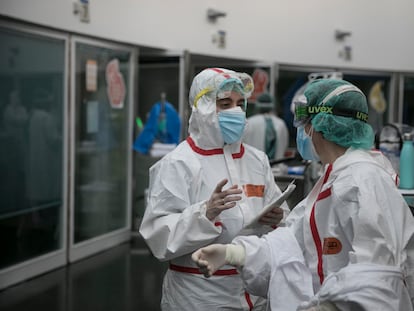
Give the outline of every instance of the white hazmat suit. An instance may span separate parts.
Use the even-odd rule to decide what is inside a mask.
[[[307,197],[294,208],[286,220],[286,228],[277,229],[262,238],[254,237],[240,237],[235,239],[233,243],[244,246],[246,253],[245,262],[241,272],[247,288],[256,294],[270,297],[271,311],[306,310],[324,301],[333,302],[339,310],[362,310],[412,311],[414,298],[414,219],[406,203],[395,185],[395,174],[390,163],[380,152],[357,150],[350,148],[331,165],[327,166],[324,174]],[[308,301],[297,308],[301,301]],[[284,287],[283,282],[289,285],[289,289]]]
[[[282,159],[288,146],[289,140],[289,133],[286,125],[284,121],[280,118],[275,115],[270,113],[264,114],[257,114],[252,116],[248,118],[248,125],[246,129],[246,133],[244,136],[244,142],[260,150],[265,151],[266,137],[266,119],[269,119],[272,124],[276,134],[276,151],[272,160]]]
[[[216,87],[227,74],[232,75],[232,71],[214,68],[205,70],[195,77],[189,96],[192,113],[189,122],[189,137],[158,162],[150,168],[150,180],[148,202],[141,226],[139,230],[155,257],[170,264],[164,279],[161,306],[163,310],[264,310],[266,302],[263,298],[252,296],[245,292],[240,276],[234,267],[225,266],[210,278],[205,279],[191,258],[191,253],[201,247],[214,243],[230,243],[234,238],[242,233],[243,226],[251,221],[263,207],[273,201],[281,192],[275,183],[266,155],[261,151],[237,142],[229,145],[225,145],[220,130],[216,110]],[[243,188],[242,200],[233,208],[225,210],[211,222],[206,216],[206,204],[218,182],[225,178],[229,179],[228,187],[236,184]],[[260,234],[271,230],[270,226],[261,226],[256,230],[249,233]],[[289,211],[287,206],[283,205],[286,216]],[[260,305],[253,309],[255,302]]]

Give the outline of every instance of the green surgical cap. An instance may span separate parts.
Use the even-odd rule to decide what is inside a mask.
[[[256,100],[255,106],[256,110],[263,113],[273,111],[275,108],[275,100],[273,96],[269,93],[266,92],[259,95]]]
[[[372,128],[368,123],[356,118],[347,116],[341,116],[330,113],[324,113],[322,109],[321,112],[313,116],[311,120],[311,124],[315,130],[322,133],[324,138],[346,148],[351,147],[358,149],[371,149],[374,141],[374,133]],[[344,80],[332,79],[318,79],[309,83],[304,92],[308,106],[331,107],[368,114],[368,107],[366,97],[360,90],[350,83]]]
[[[262,104],[271,104],[273,105],[274,100],[271,94],[267,93],[263,93],[259,95],[257,99],[257,103]]]

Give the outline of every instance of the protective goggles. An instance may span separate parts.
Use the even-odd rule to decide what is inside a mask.
[[[230,97],[231,92],[236,92],[240,94],[244,97],[245,101],[245,109],[247,105],[247,98],[249,98],[252,93],[254,89],[254,85],[253,80],[248,74],[244,73],[236,73],[218,72],[206,83],[206,87],[197,94],[194,101],[194,106],[197,107],[197,103],[200,98],[204,95],[215,91],[215,99],[221,99]]]
[[[308,106],[307,101],[305,96],[301,96],[295,103],[295,107],[294,126],[297,127],[306,125],[313,117],[315,115],[321,113],[330,114],[338,116],[347,117],[353,118],[364,122],[368,122],[368,114],[364,112],[351,109],[337,107],[335,106],[324,106],[332,97],[337,96],[346,92],[354,91],[363,94],[359,89],[354,86],[350,85],[344,85],[337,88],[327,95],[318,106]]]
[[[242,73],[237,73],[231,74],[223,73],[216,76],[214,80],[215,88],[217,91],[217,98],[221,99],[230,96],[230,92],[236,92],[240,94],[247,99],[251,94],[253,92],[254,86],[252,78],[248,74]]]

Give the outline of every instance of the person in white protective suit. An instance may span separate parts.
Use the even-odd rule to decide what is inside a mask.
[[[162,261],[169,261],[169,268],[164,276],[161,306],[162,310],[266,310],[266,299],[254,296],[246,292],[239,274],[235,268],[230,266],[224,267],[214,273],[211,278],[205,279],[190,255],[201,247],[214,243],[229,243],[237,236],[243,234],[254,234],[259,235],[273,230],[290,212],[286,204],[271,211],[263,216],[259,225],[253,229],[246,230],[245,225],[252,221],[266,205],[275,200],[281,193],[274,180],[267,156],[260,150],[241,143],[246,121],[245,112],[248,98],[253,90],[253,81],[249,75],[219,68],[208,68],[199,73],[194,79],[189,94],[189,101],[192,111],[189,123],[189,137],[168,154],[150,168],[148,203],[139,231],[155,257]]]
[[[296,103],[295,116],[298,149],[303,158],[311,160],[320,160],[325,166],[324,174],[305,199],[295,206],[287,218],[285,227],[281,227],[261,237],[237,237],[230,245],[214,244],[194,252],[192,257],[205,275],[209,276],[224,263],[235,265],[240,272],[248,290],[257,295],[269,297],[271,310],[357,310],[412,311],[414,298],[414,220],[406,203],[396,187],[397,178],[389,161],[379,152],[371,149],[374,137],[372,129],[366,122],[368,110],[365,96],[357,87],[343,80],[320,79],[310,82],[306,89],[302,102]]]
[[[268,156],[269,160],[277,160],[283,158],[289,143],[289,133],[285,121],[276,115],[275,100],[273,96],[268,93],[263,93],[256,99],[255,108],[256,113],[247,119],[247,123],[246,132],[243,139],[245,143],[255,147],[260,150],[264,151]]]

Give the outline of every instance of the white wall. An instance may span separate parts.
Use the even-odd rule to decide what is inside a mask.
[[[78,16],[73,15],[73,0],[0,0],[0,14],[19,19],[68,31],[139,45],[176,50],[188,49],[192,52],[220,56],[304,65],[330,66],[340,68],[404,71],[414,71],[414,0],[350,0],[346,1],[332,0],[258,0],[254,1],[238,0],[90,0],[90,23],[80,23]],[[346,44],[352,45],[352,58],[349,62],[338,56],[344,44],[334,39],[335,28],[349,31],[353,34],[346,39]],[[223,50],[212,43],[212,34],[223,29],[227,34],[227,44]],[[207,22],[206,13],[208,8],[214,8],[226,12],[227,16],[214,23]]]

